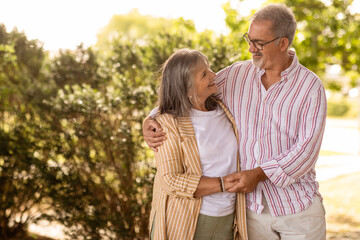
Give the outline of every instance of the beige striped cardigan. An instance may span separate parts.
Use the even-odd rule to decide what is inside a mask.
[[[202,198],[195,198],[194,195],[202,175],[200,160],[195,134],[190,117],[181,117],[175,118],[170,114],[158,114],[156,118],[163,130],[166,134],[167,138],[155,153],[157,171],[154,182],[152,208],[150,215],[149,233],[155,220],[154,240],[192,240],[194,236],[198,217],[202,201]],[[247,239],[246,220],[246,210],[245,195],[238,193],[236,204],[236,213],[234,221],[234,239]],[[234,132],[238,141],[238,134],[235,122],[231,114],[221,102],[219,102],[233,126]],[[237,169],[240,170],[239,157],[237,158]]]

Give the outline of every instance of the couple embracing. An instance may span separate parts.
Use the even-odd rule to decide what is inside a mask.
[[[319,189],[319,185],[315,178],[315,166],[319,153],[325,126],[326,112],[326,100],[324,88],[319,78],[312,72],[300,64],[294,51],[289,50],[295,35],[296,21],[291,10],[280,4],[270,4],[257,11],[252,18],[248,31],[243,37],[248,42],[252,60],[237,62],[216,73],[212,72],[207,58],[199,51],[187,49],[180,49],[167,59],[163,66],[157,107],[144,122],[143,129],[144,138],[155,154],[157,172],[154,183],[152,209],[150,219],[150,239],[249,239],[254,240],[271,239],[303,239],[326,240],[325,213]]]

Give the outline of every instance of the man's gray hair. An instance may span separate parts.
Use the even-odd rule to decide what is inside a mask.
[[[291,9],[290,9],[283,4],[269,4],[257,11],[251,18],[252,21],[258,21],[267,20],[272,22],[272,28],[270,29],[275,36],[288,38],[289,42],[289,47],[291,46],[294,38],[297,25],[294,15]]]

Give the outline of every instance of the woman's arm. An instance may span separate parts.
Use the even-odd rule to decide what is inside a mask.
[[[210,177],[202,176],[200,180],[199,184],[194,194],[195,197],[200,197],[208,195],[219,192],[227,191],[227,189],[231,189],[232,187],[236,185],[237,182],[229,182],[224,180],[226,179],[222,179],[219,177]]]
[[[195,197],[200,197],[223,191],[222,190],[221,181],[219,181],[219,178],[209,177],[202,176],[199,182],[199,184],[194,194]]]
[[[164,141],[162,145],[158,147],[158,151],[154,153],[155,157],[158,174],[162,189],[169,195],[177,197],[194,198],[194,194],[200,181],[201,175],[199,174],[193,174],[194,170],[188,171],[184,170],[185,162],[183,151],[181,144],[181,137],[177,127],[177,121],[171,114],[161,114],[156,119],[167,136],[167,140]],[[196,160],[192,159],[186,160],[195,162]]]

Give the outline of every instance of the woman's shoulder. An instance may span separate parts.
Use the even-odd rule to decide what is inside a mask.
[[[176,118],[173,114],[165,113],[160,113],[158,112],[155,117],[155,118],[158,122],[162,122],[172,124],[176,124]]]
[[[178,131],[178,121],[176,117],[172,114],[166,113],[157,113],[155,117],[156,120],[161,126],[165,132],[170,132],[177,133]]]

